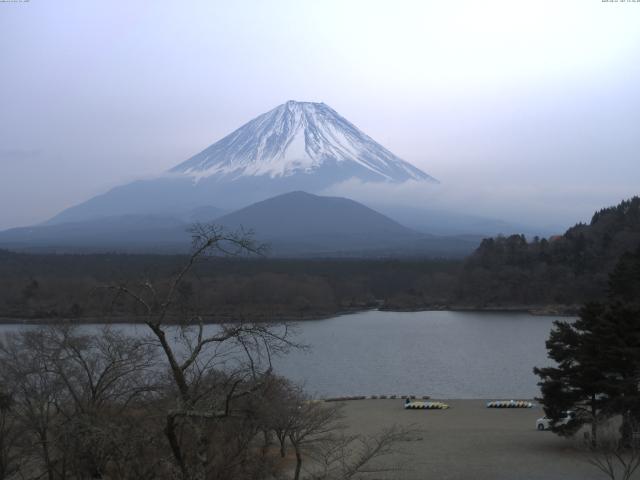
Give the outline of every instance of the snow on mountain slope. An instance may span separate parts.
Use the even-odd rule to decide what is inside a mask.
[[[334,185],[352,179],[362,182],[388,182],[401,183],[409,180],[430,183],[437,181],[419,169],[399,158],[369,137],[325,104],[290,101],[256,118],[191,158],[158,177],[136,181],[116,187],[105,193],[69,208],[52,218],[48,223],[74,222],[104,217],[126,215],[171,215],[181,218],[188,212],[200,206],[208,205],[227,210],[233,210],[286,192],[299,191],[318,193]]]
[[[254,119],[198,154],[172,169],[171,173],[182,173],[198,179],[214,176],[228,180],[249,176],[287,177],[297,174],[314,174],[322,170],[325,176],[329,166],[339,167],[340,176],[344,177],[346,171],[365,180],[400,182],[408,180],[435,181],[432,177],[396,156],[376,142],[328,106],[322,103],[289,101]]]

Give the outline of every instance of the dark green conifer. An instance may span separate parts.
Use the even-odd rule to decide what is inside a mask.
[[[552,430],[561,435],[572,435],[585,424],[591,424],[593,444],[597,441],[597,424],[603,419],[617,415],[622,417],[621,438],[626,441],[630,439],[632,430],[640,423],[640,250],[633,254],[624,254],[610,278],[610,291],[606,301],[584,305],[576,322],[556,322],[549,339],[546,343],[549,357],[557,363],[555,367],[535,368],[534,372],[541,378],[540,384],[542,396],[540,400],[551,423]],[[575,418],[565,425],[560,423],[563,412],[568,410],[575,411]]]

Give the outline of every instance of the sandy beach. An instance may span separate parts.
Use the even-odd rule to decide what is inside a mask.
[[[355,432],[369,434],[393,425],[412,426],[420,431],[400,446],[404,454],[394,456],[391,462],[403,465],[403,471],[378,478],[458,480],[456,479],[495,480],[519,479],[534,480],[601,479],[605,477],[586,461],[586,457],[574,447],[574,441],[561,438],[548,431],[536,431],[535,420],[544,414],[539,406],[529,409],[486,409],[486,400],[444,400],[451,408],[447,410],[404,410],[403,405],[404,400],[392,400],[365,400],[345,402],[345,421],[349,428]]]

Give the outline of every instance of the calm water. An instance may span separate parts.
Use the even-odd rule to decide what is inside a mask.
[[[537,378],[532,372],[532,367],[548,365],[545,343],[555,317],[545,317],[514,313],[464,312],[437,311],[431,312],[380,312],[372,311],[301,324],[300,339],[313,347],[308,353],[295,352],[277,362],[278,369],[287,376],[304,383],[309,391],[321,395],[370,394],[426,394],[442,398],[531,398],[538,395]]]
[[[531,398],[538,395],[537,379],[532,372],[532,367],[549,365],[544,344],[555,317],[545,317],[516,313],[468,312],[383,312],[371,311],[298,324],[298,341],[311,346],[308,351],[296,351],[274,362],[278,372],[304,384],[308,392],[321,396],[389,394],[425,394],[441,398]],[[146,331],[142,326],[128,325],[121,327],[133,333]],[[12,331],[26,327],[14,325],[2,325],[0,332]]]

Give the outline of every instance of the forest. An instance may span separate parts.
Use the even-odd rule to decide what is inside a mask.
[[[485,239],[474,253],[465,260],[412,258],[346,259],[277,259],[254,254],[237,257],[210,255],[193,268],[178,291],[177,304],[199,311],[207,321],[254,321],[311,319],[371,308],[398,310],[455,308],[466,309],[517,309],[574,313],[585,300],[604,298],[608,285],[608,275],[624,253],[635,251],[640,244],[640,197],[636,197],[596,212],[588,224],[578,224],[556,237],[527,239],[522,235],[502,236]],[[0,319],[12,320],[54,321],[67,318],[82,321],[136,321],[137,310],[124,299],[113,300],[103,286],[112,283],[127,284],[166,280],[174,274],[187,257],[178,255],[81,254],[26,254],[0,250]]]

